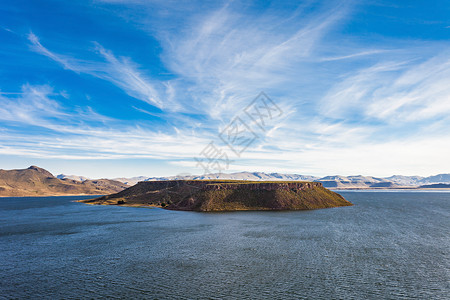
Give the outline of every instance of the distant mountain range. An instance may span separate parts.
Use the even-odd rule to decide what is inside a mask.
[[[87,195],[101,195],[115,193],[121,191],[129,186],[121,182],[107,179],[90,180],[88,179],[80,180],[85,177],[76,176],[77,180],[66,178],[59,179],[46,170],[35,166],[32,166],[26,169],[8,170],[0,170],[0,196],[41,196],[74,195],[86,194]]]
[[[0,170],[0,196],[35,196],[78,195],[82,194],[91,195],[105,195],[119,192],[141,181],[184,180],[227,180],[274,181],[310,181],[321,182],[324,187],[334,189],[384,189],[403,188],[446,189],[450,188],[450,174],[442,174],[426,177],[397,175],[383,178],[368,176],[327,176],[321,178],[307,175],[253,172],[243,172],[226,174],[188,175],[183,175],[164,177],[149,177],[143,176],[128,178],[102,179],[90,179],[83,176],[62,174],[55,176],[46,170],[35,166],[32,166],[26,169],[12,170]]]
[[[416,188],[424,186],[424,188],[446,188],[445,184],[450,184],[450,174],[441,174],[427,177],[413,176],[408,176],[396,175],[384,178],[369,176],[343,176],[337,175],[333,176],[317,177],[308,175],[290,174],[255,172],[240,172],[227,174],[225,173],[220,173],[201,175],[181,175],[165,177],[147,177],[143,176],[128,178],[114,178],[114,180],[119,181],[128,185],[133,185],[140,181],[180,180],[192,180],[221,179],[261,181],[310,181],[321,182],[324,187],[338,189],[367,189],[374,188],[381,189],[385,188],[389,189],[396,188]],[[57,178],[86,178],[81,176],[71,176],[60,174]],[[444,184],[440,186],[437,184]]]

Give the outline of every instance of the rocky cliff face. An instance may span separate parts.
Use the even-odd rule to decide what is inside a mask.
[[[323,187],[322,183],[316,182],[263,182],[251,183],[241,182],[239,183],[215,183],[207,184],[204,188],[207,190],[218,190],[222,189],[233,190],[241,189],[252,190],[264,190],[268,191],[281,190],[302,190],[311,189],[315,187]]]
[[[325,188],[318,182],[300,182],[296,181],[286,182],[281,181],[273,182],[260,182],[224,180],[175,180],[171,181],[164,181],[142,182],[119,193],[82,202],[93,204],[144,206],[157,206],[175,210],[212,211],[253,210],[293,210],[312,209],[353,205],[341,196]]]

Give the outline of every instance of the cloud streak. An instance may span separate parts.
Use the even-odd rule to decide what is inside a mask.
[[[84,73],[110,82],[121,89],[130,96],[162,109],[164,105],[158,94],[157,88],[155,88],[156,83],[152,82],[138,70],[138,66],[132,62],[129,58],[121,57],[116,57],[111,51],[107,50],[97,43],[95,43],[96,52],[105,60],[101,61],[95,61],[81,60],[52,52],[42,45],[38,38],[34,33],[29,33],[28,39],[31,43],[33,50],[47,57],[60,64],[66,69],[79,73]]]
[[[203,144],[209,141],[204,138],[198,138],[180,129],[174,134],[168,134],[151,130],[143,127],[126,125],[122,121],[103,116],[87,108],[74,112],[68,112],[55,97],[54,90],[48,86],[37,86],[25,85],[19,97],[10,97],[0,96],[0,101],[3,105],[0,109],[0,121],[4,124],[13,126],[0,131],[0,153],[11,155],[24,155],[39,158],[80,159],[152,158],[161,159],[175,159],[192,157],[200,151]],[[16,128],[26,128],[20,133],[16,132]],[[51,134],[44,131],[51,130]],[[181,147],[184,152],[179,152]]]

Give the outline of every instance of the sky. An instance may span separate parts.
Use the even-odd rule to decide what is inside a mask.
[[[376,0],[354,1],[238,1],[104,0],[54,1],[4,0],[0,6],[0,169],[17,169],[37,165],[57,174],[72,174],[103,178],[249,171],[291,173],[320,176],[331,175],[368,175],[384,177],[396,174],[425,176],[450,172],[450,8],[448,0],[422,1],[396,1]]]

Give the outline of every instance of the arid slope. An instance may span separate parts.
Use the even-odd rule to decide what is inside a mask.
[[[63,180],[54,177],[51,173],[44,169],[34,166],[32,166],[27,169],[9,170],[0,170],[0,196],[51,196],[84,194],[89,195],[98,195],[116,193],[128,187],[128,186],[120,182],[106,179],[92,180],[88,180],[81,182],[67,179]]]

